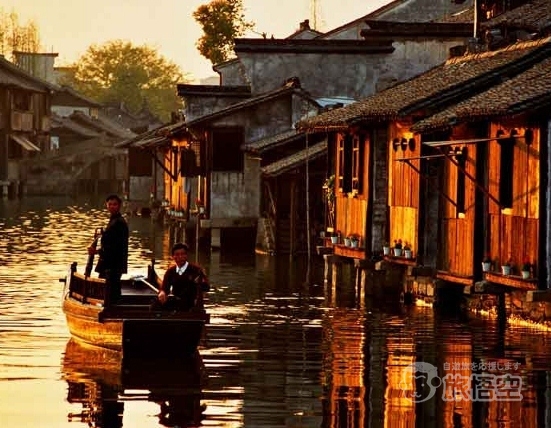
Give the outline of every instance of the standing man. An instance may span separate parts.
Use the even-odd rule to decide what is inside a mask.
[[[121,297],[121,285],[120,281],[122,274],[127,272],[128,248],[129,229],[126,221],[120,212],[122,201],[118,196],[113,194],[106,197],[106,207],[110,215],[109,221],[101,236],[99,250],[88,248],[89,254],[99,254],[99,259],[94,271],[98,272],[100,278],[106,279],[108,286],[108,292],[105,297],[105,306],[116,302]]]

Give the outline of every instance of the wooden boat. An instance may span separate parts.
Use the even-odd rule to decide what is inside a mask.
[[[66,278],[59,281],[65,282],[62,305],[71,335],[78,341],[122,352],[123,358],[136,356],[145,357],[166,357],[191,354],[196,350],[202,337],[205,325],[209,322],[209,316],[203,308],[193,308],[189,311],[164,310],[158,305],[153,304],[156,300],[156,290],[161,281],[152,266],[148,267],[147,277],[138,277],[122,276],[122,296],[116,304],[104,307],[104,298],[108,285],[104,279],[89,277],[77,271],[77,264],[73,263]]]

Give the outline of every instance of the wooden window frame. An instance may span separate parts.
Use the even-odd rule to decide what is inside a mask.
[[[501,208],[512,208],[514,196],[513,194],[514,182],[514,162],[515,138],[511,136],[511,138],[499,141],[500,149],[500,165],[499,188],[499,199]]]
[[[458,164],[458,173],[456,185],[456,217],[459,218],[465,213],[466,182],[466,173],[465,175],[467,156],[467,147],[463,147],[460,153],[456,156],[456,160]]]
[[[337,184],[336,188],[342,193],[344,188],[344,181],[345,159],[345,154],[344,156],[345,148],[344,150],[345,142],[345,136],[339,136],[337,140],[337,149],[338,169]]]

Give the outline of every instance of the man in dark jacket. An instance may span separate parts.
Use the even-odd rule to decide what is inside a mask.
[[[193,308],[203,309],[203,292],[209,290],[210,286],[206,275],[204,271],[200,266],[188,261],[188,246],[183,243],[176,243],[172,248],[172,254],[175,264],[168,268],[165,274],[159,291],[158,298],[159,302],[167,309],[175,309],[187,311]],[[168,295],[173,295],[178,298],[177,304],[173,301],[167,305]]]
[[[128,246],[129,231],[127,223],[120,212],[122,200],[116,195],[109,195],[106,199],[106,207],[110,214],[109,221],[101,236],[99,250],[88,249],[89,253],[97,253],[99,257],[95,270],[99,275],[99,277],[107,280],[109,293],[105,295],[105,306],[115,302],[120,298],[121,292],[121,285],[120,281],[122,274],[127,272]]]

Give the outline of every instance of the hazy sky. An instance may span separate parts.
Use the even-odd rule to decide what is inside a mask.
[[[22,22],[32,19],[38,24],[43,46],[46,51],[60,53],[55,65],[64,65],[77,59],[93,43],[100,44],[108,40],[117,39],[129,40],[136,44],[147,44],[158,49],[161,54],[181,66],[182,70],[197,79],[215,75],[209,61],[200,56],[194,44],[201,34],[200,28],[192,16],[193,11],[208,0],[1,0],[0,5],[7,13],[12,10],[18,13]],[[295,31],[302,20],[310,18],[311,0],[244,0],[246,18],[255,22],[258,34],[264,32],[277,38],[283,38]],[[391,1],[389,0],[318,0],[319,30],[326,31],[358,18]],[[249,37],[257,37],[254,33]]]

